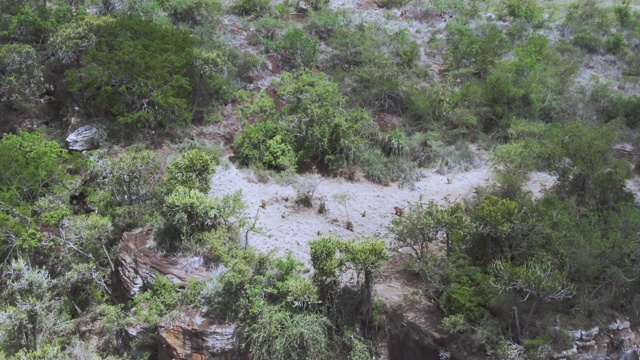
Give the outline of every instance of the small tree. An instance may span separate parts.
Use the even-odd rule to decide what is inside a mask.
[[[114,157],[108,158],[101,167],[97,169],[102,175],[102,183],[108,190],[115,201],[120,205],[131,205],[135,203],[145,202],[151,198],[155,185],[159,179],[160,165],[156,156],[152,151],[147,151],[127,150]]]
[[[400,247],[409,247],[420,261],[424,260],[430,244],[437,240],[441,239],[445,241],[448,251],[452,249],[451,235],[455,233],[462,233],[465,227],[464,210],[462,204],[457,203],[447,208],[441,207],[431,200],[427,205],[421,203],[409,204],[408,210],[405,215],[394,219],[389,229],[395,236],[396,243]]]
[[[515,303],[514,308],[516,325],[518,330],[518,334],[520,341],[526,335],[535,311],[540,302],[560,301],[571,298],[574,294],[576,288],[571,284],[567,283],[565,275],[556,270],[545,260],[530,260],[519,266],[500,260],[495,260],[491,266],[495,281],[494,285],[501,291],[512,291],[515,296],[519,298]],[[518,304],[526,301],[533,296],[533,303],[525,320],[524,326],[521,326]]]
[[[332,311],[337,293],[341,275],[346,262],[345,256],[341,253],[342,243],[340,239],[329,236],[325,236],[309,242],[311,253],[311,262],[315,271],[312,278],[318,288],[319,300],[324,303],[325,311]]]
[[[364,310],[365,318],[364,335],[371,338],[371,329],[373,322],[373,287],[376,273],[388,257],[384,241],[367,237],[357,238],[354,242],[345,243],[344,250],[348,262],[356,271],[359,278],[362,277],[361,291],[363,292],[365,305]]]
[[[51,278],[46,270],[29,266],[24,260],[19,259],[12,262],[3,274],[3,279],[6,284],[0,297],[5,305],[0,312],[0,348],[11,355],[20,350],[36,351],[44,344],[53,344],[62,337],[71,332],[73,324],[64,310],[61,298],[57,296],[56,291],[57,281]]]
[[[31,133],[22,131],[17,134],[5,134],[0,142],[0,168],[4,170],[0,174],[0,190],[14,193],[20,201],[30,202],[52,190],[52,186],[63,179],[65,174],[60,165],[62,161],[68,158],[67,151],[54,141],[47,141],[42,134],[35,132]]]
[[[166,172],[163,185],[167,190],[171,191],[180,186],[190,189],[197,190],[206,194],[210,189],[210,177],[214,173],[217,162],[217,158],[203,151],[195,149],[187,152],[172,160],[168,166]]]
[[[316,360],[327,359],[331,357],[330,346],[327,329],[330,324],[327,318],[319,314],[307,313],[296,314],[278,306],[267,308],[262,316],[250,330],[250,350],[252,358],[256,360],[272,360],[303,359]]]

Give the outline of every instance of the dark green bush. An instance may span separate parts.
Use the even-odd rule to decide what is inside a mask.
[[[311,35],[316,37],[321,40],[326,41],[332,36],[333,32],[340,28],[345,21],[345,15],[339,12],[326,9],[320,10],[322,11],[312,12],[309,16],[309,21],[305,24],[305,28]]]
[[[590,53],[596,54],[600,52],[603,46],[603,40],[600,35],[589,32],[590,31],[586,29],[579,33],[574,36],[572,41],[574,45]]]
[[[235,0],[232,6],[233,10],[240,15],[245,16],[256,16],[260,17],[266,15],[271,8],[271,0]]]
[[[448,35],[447,41],[450,45],[446,55],[447,63],[450,70],[455,70],[468,69],[478,76],[482,77],[486,76],[488,72],[510,47],[509,39],[505,35],[501,28],[495,24],[485,24],[473,29],[467,25],[462,25],[456,22],[452,22],[447,25]]]
[[[501,4],[506,14],[515,18],[523,19],[532,24],[539,24],[544,18],[544,9],[537,0],[501,0]]]
[[[604,44],[608,52],[614,54],[624,54],[627,50],[624,37],[620,34],[614,34],[605,40]]]
[[[290,68],[305,67],[310,67],[316,62],[319,51],[319,43],[315,40],[308,37],[306,35],[302,30],[296,28],[285,33],[276,44],[276,48],[285,66]]]
[[[162,188],[171,191],[179,186],[200,191],[206,193],[210,190],[210,178],[213,174],[218,161],[217,157],[201,150],[190,150],[181,154],[170,162],[166,170],[163,181]]]
[[[245,128],[240,135],[235,138],[234,145],[235,153],[241,163],[248,165],[252,164],[280,170],[295,169],[297,161],[294,149],[295,144],[290,128],[283,123],[270,120],[263,120],[256,123]]]

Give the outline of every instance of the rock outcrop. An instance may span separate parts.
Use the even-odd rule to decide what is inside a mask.
[[[95,149],[99,147],[106,139],[106,133],[100,126],[94,125],[85,125],[80,127],[67,136],[66,141],[67,146],[70,150],[83,151]]]
[[[556,354],[554,359],[573,359],[580,360],[603,359],[635,359],[638,354],[638,349],[640,346],[640,336],[632,329],[631,324],[628,320],[618,320],[611,323],[607,328],[603,329],[597,326],[587,329],[569,330],[565,330],[569,335],[573,337],[574,342],[571,348]]]
[[[220,324],[205,316],[199,310],[190,310],[185,312],[181,318],[169,324],[160,324],[158,330],[158,360],[231,360],[248,358],[241,351],[240,341],[242,337],[237,326],[233,324]]]
[[[160,274],[166,277],[175,284],[185,285],[188,279],[204,280],[209,274],[208,270],[204,268],[202,258],[191,258],[171,257],[159,254],[147,246],[151,238],[151,228],[138,232],[124,232],[122,241],[115,264],[115,270],[112,275],[114,286],[113,297],[120,302],[125,302],[133,298],[138,293],[153,284],[156,274]]]

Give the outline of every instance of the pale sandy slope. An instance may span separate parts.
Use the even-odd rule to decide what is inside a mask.
[[[259,215],[259,226],[264,229],[264,233],[260,234],[253,233],[249,235],[249,245],[263,251],[274,249],[283,256],[289,250],[298,259],[308,264],[309,256],[308,242],[318,237],[318,233],[331,234],[345,238],[350,238],[361,235],[378,236],[388,241],[392,241],[386,229],[394,216],[394,206],[405,207],[407,203],[434,201],[441,204],[450,201],[458,201],[471,196],[477,187],[487,185],[490,180],[492,173],[489,167],[484,165],[470,171],[445,175],[436,174],[433,170],[422,170],[423,176],[412,188],[400,188],[396,183],[389,186],[376,185],[365,180],[350,182],[340,178],[325,178],[319,183],[315,195],[314,208],[308,209],[295,205],[294,201],[296,192],[293,186],[284,186],[271,181],[267,183],[260,183],[255,180],[255,175],[249,170],[238,169],[234,164],[227,164],[218,168],[211,181],[212,187],[210,195],[216,197],[242,190],[244,200],[247,205],[247,215]],[[540,174],[533,174],[529,187],[537,194],[551,183],[553,178]],[[349,194],[352,199],[347,204],[349,218],[355,227],[353,232],[346,229],[347,213],[344,207],[333,198],[334,194]],[[317,211],[320,197],[326,199],[328,213],[319,215]],[[266,210],[260,207],[263,200],[267,203]],[[366,210],[366,216],[361,216]]]

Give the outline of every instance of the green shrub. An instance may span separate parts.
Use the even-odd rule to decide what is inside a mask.
[[[469,325],[464,315],[460,314],[451,315],[444,318],[441,323],[440,328],[447,332],[451,334],[456,334],[461,333],[469,329]]]
[[[234,0],[232,8],[235,12],[242,16],[256,16],[261,17],[268,13],[271,8],[271,0]]]
[[[319,43],[315,40],[310,38],[300,29],[295,28],[285,33],[276,44],[276,48],[286,66],[291,68],[306,67],[310,67],[316,62],[319,51]]]
[[[614,34],[606,39],[604,43],[605,47],[606,47],[608,52],[614,54],[624,54],[627,50],[624,38],[621,34]]]
[[[66,175],[61,165],[64,160],[69,158],[67,151],[56,142],[47,140],[41,133],[21,131],[16,134],[4,134],[0,143],[0,168],[4,169],[0,174],[0,191],[14,194],[20,201],[32,201],[45,194],[52,191],[54,186],[65,179]]]
[[[320,360],[330,357],[330,344],[327,329],[330,323],[328,319],[321,315],[310,313],[295,314],[279,307],[268,307],[258,321],[250,330],[250,350],[252,358],[258,360],[283,359],[301,359]]]
[[[616,4],[613,9],[619,24],[623,27],[627,26],[631,23],[633,19],[633,15],[631,7],[631,0],[622,0],[620,4]]]
[[[398,129],[394,129],[382,135],[381,144],[382,149],[383,153],[387,156],[400,156],[408,154],[408,141],[406,133]]]
[[[130,149],[104,160],[102,164],[98,163],[95,169],[102,176],[101,184],[111,195],[116,204],[121,205],[132,205],[135,203],[144,203],[152,198],[155,186],[159,179],[160,165],[155,153],[147,150]]]
[[[171,1],[162,1],[163,6],[166,10],[168,15],[174,24],[183,24],[189,27],[216,26],[222,13],[222,4],[217,0],[173,0]]]
[[[411,0],[382,0],[378,3],[380,7],[389,9],[393,8],[397,8],[405,6]]]
[[[293,149],[294,144],[290,129],[282,123],[270,120],[265,120],[256,122],[256,123],[245,128],[236,138],[234,142],[234,147],[235,153],[241,163],[245,165],[259,165],[270,168],[283,170],[296,168],[296,154]]]
[[[178,186],[169,196],[165,197],[163,206],[161,212],[162,217],[170,224],[176,227],[180,234],[180,239],[173,239],[175,240],[190,241],[194,240],[196,235],[221,227],[230,227],[243,213],[244,206],[241,192],[223,196],[222,198],[209,198],[206,194],[194,189],[190,189]]]
[[[208,192],[210,188],[210,178],[213,174],[218,161],[217,158],[201,150],[190,150],[173,159],[169,164],[166,170],[163,181],[163,187],[170,191],[178,187],[183,187],[189,189],[197,190],[204,193]]]
[[[446,314],[455,315],[461,315],[470,320],[476,321],[482,319],[487,312],[483,306],[486,300],[479,298],[474,289],[466,285],[455,283],[446,290],[440,300],[440,305]]]
[[[192,61],[197,40],[185,30],[179,30],[170,25],[162,25],[135,17],[118,17],[113,21],[107,22],[98,28],[95,45],[82,58],[82,67],[69,69],[65,74],[65,81],[72,93],[81,96],[87,95],[86,107],[91,109],[86,113],[93,113],[116,119],[120,123],[131,127],[150,128],[185,125],[191,121],[193,100],[192,91]]]
[[[503,31],[497,24],[483,24],[476,29],[453,22],[447,25],[448,36],[447,40],[450,45],[446,55],[447,64],[453,70],[468,69],[479,76],[484,77],[493,66],[510,47],[509,39],[505,36]]]
[[[321,40],[326,41],[332,36],[333,32],[340,28],[345,23],[345,15],[339,12],[326,9],[319,11],[310,13],[308,22],[305,24],[305,28],[311,35],[316,37]]]
[[[537,0],[501,0],[501,4],[505,11],[507,15],[517,18],[523,19],[527,21],[532,24],[538,24],[543,20],[544,16],[544,8],[539,4]]]
[[[147,326],[155,326],[160,320],[177,306],[180,299],[180,294],[178,291],[178,287],[165,277],[160,275],[156,275],[153,286],[149,290],[139,293],[132,301],[131,307],[135,309],[136,319],[143,321]]]
[[[574,45],[590,53],[596,54],[600,52],[603,46],[603,41],[601,36],[587,31],[582,31],[574,36],[572,42]]]

